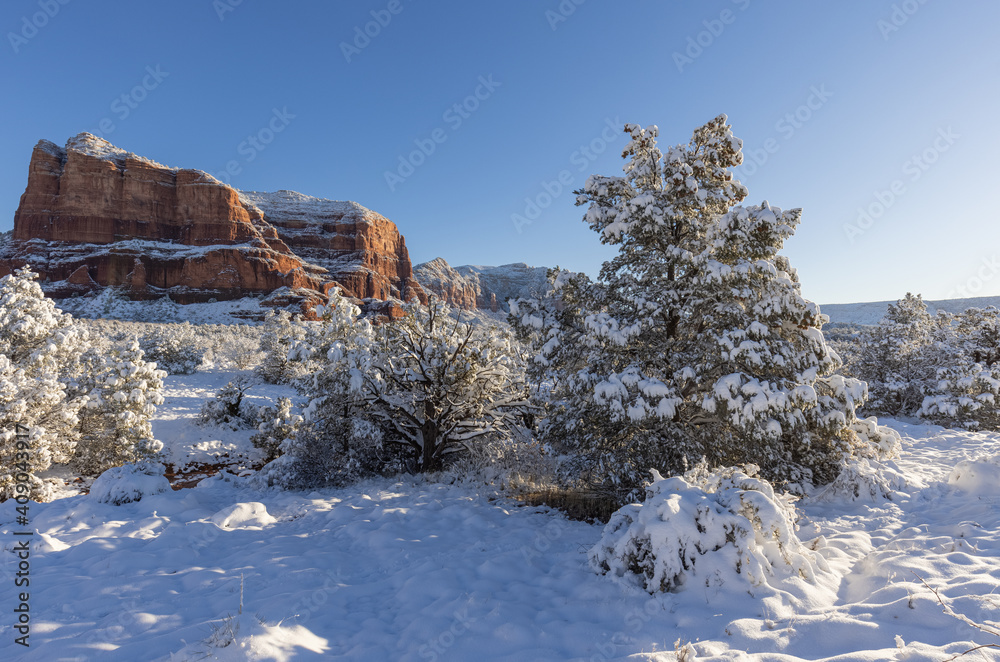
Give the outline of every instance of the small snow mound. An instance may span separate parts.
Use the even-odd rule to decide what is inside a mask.
[[[262,528],[278,521],[267,512],[265,505],[259,502],[236,503],[219,511],[210,518],[211,522],[224,529],[248,528]]]
[[[1000,455],[996,456],[979,458],[975,460],[966,460],[958,463],[949,475],[947,480],[948,484],[958,489],[975,495],[994,496],[1000,496]]]
[[[186,645],[183,649],[171,655],[170,660],[215,660],[219,662],[273,662],[291,660],[304,650],[320,655],[325,659],[329,657],[330,642],[301,625],[269,624],[257,617],[245,615],[229,616],[214,626],[214,631],[206,640]]]
[[[892,461],[883,462],[865,458],[853,458],[844,467],[836,479],[826,486],[813,497],[814,500],[824,502],[850,502],[857,501],[875,503],[887,500],[893,500],[896,493],[905,490],[909,483],[904,475]]]
[[[682,477],[662,478],[655,472],[644,503],[627,505],[615,513],[605,528],[601,540],[590,552],[591,566],[599,572],[642,587],[651,593],[677,590],[689,582],[743,591],[756,586],[774,586],[801,579],[815,584],[816,573],[828,571],[825,559],[808,550],[795,534],[795,513],[789,498],[775,494],[770,484],[756,477],[756,466],[749,465],[743,469],[731,468],[710,472],[700,467]]]
[[[155,462],[139,462],[111,468],[104,472],[96,479],[91,487],[89,495],[99,503],[105,503],[116,505],[140,501],[143,497],[163,493],[170,490],[169,481],[165,478],[163,465]]]
[[[35,551],[40,552],[57,552],[62,551],[71,547],[71,545],[65,543],[50,535],[43,532],[39,532],[39,540],[35,545]]]

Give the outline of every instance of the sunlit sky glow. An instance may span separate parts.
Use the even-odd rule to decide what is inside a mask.
[[[319,197],[355,200],[397,222],[415,263],[441,256],[454,265],[523,262],[595,272],[612,253],[587,227],[570,191],[592,173],[619,174],[624,122],[659,125],[661,147],[688,140],[694,127],[726,112],[748,158],[738,175],[751,191],[749,201],[804,209],[803,224],[786,248],[808,298],[824,303],[897,299],[910,290],[931,299],[1000,294],[1000,224],[992,201],[1000,139],[994,122],[1000,88],[999,4],[993,1],[887,0],[844,3],[747,0],[700,2],[512,0],[490,3],[416,0],[348,2],[265,2],[261,0],[186,0],[158,3],[64,0],[9,0],[0,7],[3,148],[0,152],[0,231],[11,229],[33,145],[42,137],[61,144],[81,130],[101,134],[116,145],[171,166],[200,168],[221,176],[243,190],[291,189]],[[527,216],[528,199],[539,206],[531,223],[518,225],[513,215]]]

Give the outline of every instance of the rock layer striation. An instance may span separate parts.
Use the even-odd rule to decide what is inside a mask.
[[[241,193],[199,170],[171,168],[123,150],[86,132],[69,140],[64,148],[43,139],[34,148],[29,167],[28,183],[15,216],[13,233],[0,246],[0,276],[26,264],[39,272],[46,292],[56,298],[89,293],[108,286],[118,287],[131,299],[169,298],[180,304],[263,295],[271,305],[299,305],[306,308],[324,300],[330,288],[338,286],[357,299],[427,300],[414,275],[403,238],[392,221],[355,203],[319,199],[288,191],[273,193]]]

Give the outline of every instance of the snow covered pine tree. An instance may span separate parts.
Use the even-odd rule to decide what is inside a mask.
[[[588,480],[616,490],[622,500],[637,498],[651,467],[675,476],[704,456],[711,465],[757,464],[763,476],[791,487],[831,482],[851,456],[876,457],[887,447],[867,438],[868,425],[856,425],[855,410],[866,398],[865,383],[833,374],[840,361],[827,347],[820,328],[827,318],[801,296],[797,275],[779,251],[800,221],[801,209],[783,211],[769,205],[737,206],[748,194],[729,169],[742,163],[741,142],[733,136],[724,115],[696,130],[689,144],[670,148],[664,156],[656,145],[657,128],[626,124],[625,177],[591,176],[578,193],[577,204],[590,204],[585,219],[605,244],[620,246],[618,255],[603,265],[597,282],[562,272],[552,273],[553,293],[511,306],[511,321],[520,335],[534,346],[533,377],[552,384],[542,433],[545,441],[580,455]]]
[[[287,355],[299,363],[319,363],[310,380],[300,380],[300,389],[312,397],[299,430],[277,447],[281,454],[261,472],[263,482],[292,487],[344,482],[365,475],[403,470],[434,471],[475,445],[509,438],[510,426],[519,421],[526,403],[522,359],[509,333],[493,326],[467,324],[452,316],[449,305],[433,299],[428,306],[408,304],[405,319],[374,326],[359,317],[360,310],[335,291],[319,325],[306,338],[290,345]]]
[[[857,356],[847,367],[851,374],[868,383],[869,398],[864,407],[869,413],[895,416],[916,414],[926,396],[934,385],[938,366],[947,365],[951,361],[942,362],[947,355],[938,344],[947,333],[950,322],[946,315],[935,317],[928,313],[921,296],[907,293],[905,298],[889,305],[886,314],[878,324],[867,328],[859,335]]]
[[[29,428],[30,447],[27,460],[30,478],[30,498],[42,501],[51,497],[51,486],[36,475],[56,463],[66,463],[72,457],[78,437],[78,412],[85,400],[69,396],[67,385],[78,357],[85,347],[87,334],[74,324],[70,316],[58,310],[52,301],[46,298],[36,280],[37,276],[26,267],[0,279],[0,496],[14,496],[16,467],[25,459],[16,449],[15,425],[20,424]]]
[[[935,354],[940,357],[936,364],[938,368],[918,413],[922,417],[945,426],[995,430],[1000,429],[1000,311],[992,306],[984,309],[971,308],[955,316],[947,316],[934,346]]]
[[[315,310],[321,319],[304,329],[285,328],[286,344],[280,356],[307,367],[305,373],[296,380],[296,388],[310,398],[301,422],[293,421],[289,409],[287,419],[274,425],[260,427],[254,443],[266,451],[269,459],[276,456],[260,473],[263,483],[293,488],[315,487],[330,484],[338,485],[386,469],[403,468],[390,466],[398,455],[384,450],[382,431],[363,416],[366,396],[359,370],[370,362],[374,332],[371,322],[360,317],[361,311],[334,287],[329,296],[328,304]]]
[[[85,357],[86,372],[82,377],[89,387],[87,404],[80,412],[81,440],[77,447],[75,463],[84,474],[97,475],[112,467],[151,458],[163,448],[162,442],[154,439],[150,418],[155,413],[156,405],[162,404],[163,379],[167,372],[158,369],[155,363],[147,362],[137,340],[124,345],[111,347],[109,351],[88,351]]]

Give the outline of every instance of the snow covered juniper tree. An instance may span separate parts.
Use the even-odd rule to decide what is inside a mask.
[[[183,374],[192,374],[197,371],[204,357],[206,350],[204,343],[189,322],[179,323],[156,324],[141,337],[139,341],[147,360],[154,362],[161,369],[172,375]]]
[[[939,344],[951,323],[947,316],[932,317],[920,295],[907,293],[906,297],[889,306],[886,314],[878,324],[864,330],[859,336],[857,352],[847,367],[849,373],[867,382],[869,387],[869,398],[864,409],[870,413],[892,415],[915,415],[934,382],[937,368],[946,357]]]
[[[290,383],[303,374],[301,363],[289,355],[292,349],[305,341],[307,336],[306,327],[286,310],[268,311],[263,324],[260,349],[263,354],[263,358],[256,368],[255,373],[264,381],[271,384]]]
[[[315,372],[311,386],[303,389],[313,397],[304,413],[306,421],[293,440],[282,444],[283,455],[266,467],[263,478],[272,483],[341,482],[357,476],[402,470],[435,471],[476,446],[507,438],[526,407],[522,359],[510,334],[493,326],[468,324],[453,316],[448,304],[433,300],[428,306],[410,304],[405,319],[373,326],[358,317],[360,310],[335,294],[327,310],[320,330],[311,336],[327,356],[322,369]]]
[[[66,463],[72,457],[78,436],[78,412],[85,399],[71,397],[67,385],[76,370],[77,357],[83,350],[87,341],[87,333],[74,324],[70,316],[59,311],[51,300],[46,298],[36,280],[36,275],[27,268],[23,268],[0,279],[0,496],[12,496],[15,484],[15,468],[25,461],[31,477],[31,499],[42,500],[49,498],[51,487],[36,475],[56,463]],[[15,424],[26,426],[29,430],[31,449],[26,458],[18,453],[15,444]]]
[[[286,339],[280,351],[275,343],[271,350],[273,365],[277,368],[281,358],[312,367],[295,382],[298,390],[310,399],[303,413],[303,422],[295,421],[289,406],[285,416],[280,415],[283,409],[279,407],[272,423],[262,423],[254,443],[268,454],[268,458],[277,457],[262,470],[260,477],[264,483],[292,488],[302,488],[344,483],[362,476],[402,467],[394,462],[400,455],[382,446],[383,436],[379,427],[365,418],[367,397],[360,371],[370,364],[375,332],[370,322],[360,317],[361,311],[335,288],[330,294],[328,304],[316,310],[321,319],[307,328],[294,328],[290,319],[274,319],[273,324],[280,324]]]
[[[76,450],[75,463],[83,473],[97,475],[110,468],[151,458],[162,449],[162,443],[154,439],[150,419],[159,404],[163,402],[162,389],[166,371],[158,370],[155,363],[145,361],[144,353],[136,340],[129,343],[111,347],[106,350],[90,350],[85,355],[83,364],[87,367],[82,378],[88,385],[88,401],[80,413],[80,426],[81,438]]]
[[[552,295],[512,306],[511,321],[520,336],[533,345],[532,377],[551,384],[543,439],[578,454],[588,480],[615,489],[622,499],[635,497],[650,468],[677,475],[704,456],[711,465],[757,464],[763,476],[790,486],[833,481],[850,456],[877,456],[881,449],[864,435],[865,426],[854,426],[856,409],[867,395],[864,382],[833,375],[840,361],[824,342],[820,309],[802,297],[796,273],[779,251],[800,221],[800,209],[784,211],[769,205],[738,206],[748,193],[729,170],[742,162],[741,146],[722,115],[695,131],[690,143],[661,152],[656,145],[657,128],[626,125],[625,177],[591,176],[577,195],[577,204],[589,204],[585,219],[604,243],[620,247],[618,255],[603,265],[597,282],[554,272]]]
[[[382,325],[378,328],[370,364],[359,371],[366,393],[368,415],[382,424],[388,441],[410,449],[412,469],[429,472],[442,468],[446,460],[496,436],[507,436],[528,406],[521,356],[510,333],[496,326],[470,324],[452,316],[450,305],[432,298],[428,305],[409,304],[407,317],[396,323]]]
[[[224,426],[234,430],[251,426],[257,424],[258,412],[255,406],[248,404],[245,400],[246,392],[258,383],[256,375],[239,374],[216,392],[214,399],[206,401],[203,405],[199,417],[200,423]]]
[[[1000,311],[993,307],[982,309],[969,309],[949,319],[951,323],[942,327],[941,339],[936,345],[939,366],[933,375],[918,413],[921,417],[946,426],[976,429],[1000,429]]]

